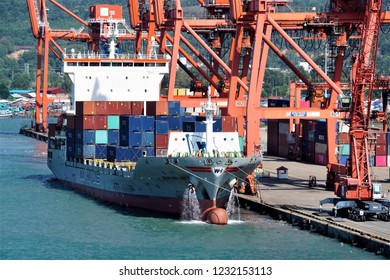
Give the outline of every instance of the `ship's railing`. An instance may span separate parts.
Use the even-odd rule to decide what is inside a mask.
[[[116,60],[114,59],[123,60],[168,60],[167,56],[163,54],[137,54],[123,53],[119,53],[115,54],[114,58],[110,57],[109,54],[101,53],[90,52],[84,53],[78,52],[77,54],[75,51],[71,51],[71,53],[65,53],[64,55],[64,59],[99,59]]]

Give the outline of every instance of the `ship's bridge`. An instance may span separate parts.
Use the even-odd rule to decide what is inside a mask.
[[[73,83],[72,99],[71,102],[92,100],[99,101],[155,101],[159,100],[161,82],[164,75],[169,72],[169,60],[164,55],[124,54],[115,54],[115,58],[110,58],[109,54],[87,53],[77,53],[73,51],[71,53],[64,56],[63,72],[67,74]]]

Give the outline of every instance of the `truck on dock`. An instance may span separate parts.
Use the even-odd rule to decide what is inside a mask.
[[[366,200],[354,199],[352,200],[340,198],[327,198],[320,201],[320,211],[322,211],[322,205],[327,204],[333,204],[332,214],[336,217],[339,216],[346,217],[352,220],[357,221],[361,221],[363,222],[371,218],[375,218],[380,220],[390,222],[390,200],[381,196],[381,184],[375,183],[372,186],[372,196],[373,200]]]

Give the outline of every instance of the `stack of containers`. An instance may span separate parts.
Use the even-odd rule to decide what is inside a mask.
[[[306,161],[314,163],[315,161],[315,133],[317,121],[315,120],[309,120],[303,119],[302,121],[301,119],[302,131],[301,150],[302,154],[302,158],[305,162]]]
[[[350,155],[350,138],[349,133],[345,132],[339,132],[337,136],[338,152],[339,163],[345,165]]]
[[[325,165],[328,163],[327,152],[327,125],[326,121],[317,121],[315,132],[314,134],[315,138],[315,149],[314,147],[315,154],[314,159],[315,157],[314,163],[317,164],[321,165]]]
[[[75,131],[75,152],[74,157],[79,159],[92,158],[106,158],[107,133],[107,123],[106,102],[95,101],[85,101],[81,102],[76,102]]]
[[[67,146],[66,149],[66,154],[67,158],[73,158],[75,157],[75,153],[76,147],[75,148],[76,140],[75,142],[76,134],[76,116],[74,115],[67,115],[66,118],[67,122],[66,139]]]
[[[388,137],[386,132],[379,132],[377,133],[376,134],[376,138],[375,157],[375,166],[379,167],[383,167],[387,166],[387,139]]]
[[[267,153],[271,155],[278,155],[278,143],[279,127],[278,120],[272,119],[268,119],[267,122]]]
[[[279,127],[278,132],[278,155],[282,157],[288,157],[288,144],[287,137],[289,133],[289,120],[279,120],[278,127]]]

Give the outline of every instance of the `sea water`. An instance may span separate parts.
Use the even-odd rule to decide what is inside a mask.
[[[21,135],[0,133],[0,259],[23,260],[167,260],[175,259],[182,260],[266,260],[354,260],[383,259],[385,258],[322,235],[301,230],[285,222],[274,220],[268,216],[242,209],[240,220],[224,226],[212,225],[197,221],[189,222],[156,213],[133,209],[125,209],[103,203],[67,189],[55,179],[46,164],[47,148],[46,143]]]

